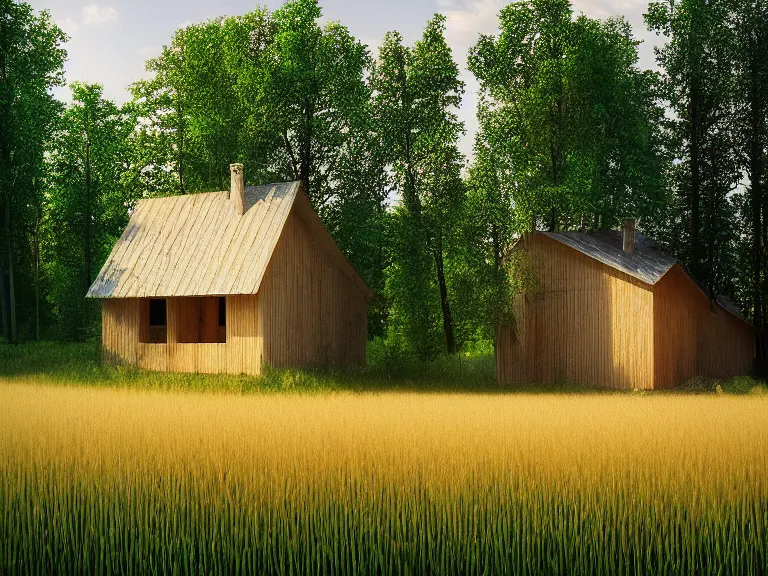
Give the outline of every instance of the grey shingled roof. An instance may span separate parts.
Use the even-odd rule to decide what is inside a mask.
[[[553,233],[545,231],[541,233],[605,264],[621,271],[650,285],[656,284],[677,262],[675,257],[659,249],[651,239],[639,233],[635,233],[635,248],[633,253],[628,253],[623,250],[623,241],[622,232],[615,230],[603,230],[596,232],[583,232],[569,231]],[[748,323],[736,304],[724,296],[718,296],[714,302],[728,313]],[[686,270],[686,274],[697,287],[706,295],[706,292]]]
[[[624,251],[622,241],[622,233],[615,230],[604,230],[597,232],[542,232],[547,236],[571,247],[607,265],[624,272],[648,284],[652,285],[659,281],[677,261],[674,257],[658,249],[652,241],[640,233],[635,233],[635,250],[631,254]]]
[[[738,306],[732,301],[728,298],[721,295],[715,299],[716,304],[718,305],[726,311],[740,319],[743,320],[751,325],[751,324],[742,314]]]

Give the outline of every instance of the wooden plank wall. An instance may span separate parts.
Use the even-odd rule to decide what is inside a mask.
[[[698,373],[709,377],[725,379],[743,375],[752,375],[754,368],[755,346],[755,337],[754,330],[750,325],[715,305],[714,310],[708,313],[707,322],[699,329],[698,338],[698,354],[697,361]]]
[[[750,325],[716,305],[712,306],[707,296],[694,284],[680,266],[676,265],[654,286],[655,348],[655,376],[657,388],[669,388],[680,384],[697,375],[716,378],[729,378],[734,376],[751,374],[753,368],[754,348],[754,332]]]
[[[526,295],[523,306],[516,306],[518,316],[523,315],[522,327],[499,327],[497,345],[497,375],[500,382],[569,382],[630,389],[660,389],[676,386],[697,375],[720,378],[751,374],[754,360],[754,332],[750,325],[717,306],[710,306],[709,300],[679,265],[674,266],[656,285],[652,287],[544,236],[530,235],[527,250],[540,282],[535,293]]]
[[[102,301],[102,356],[105,363],[117,365],[132,365],[146,370],[208,373],[257,374],[261,372],[262,338],[259,307],[257,295],[227,296],[227,343],[197,343],[179,342],[179,334],[183,335],[181,339],[188,339],[191,332],[200,330],[200,314],[199,303],[193,303],[191,298],[167,298],[168,340],[167,344],[151,344],[140,341],[141,321],[142,313],[148,314],[148,299],[106,299]]]
[[[238,374],[242,373],[255,375],[261,373],[264,344],[263,319],[260,302],[262,296],[258,295],[236,295],[227,297],[227,327],[226,360],[227,372]]]
[[[697,374],[697,330],[702,310],[709,314],[709,300],[691,281],[679,266],[674,266],[653,288],[654,296],[655,348],[655,387],[661,389],[672,387],[689,379]]]
[[[107,299],[102,301],[102,359],[105,364],[116,365],[137,365],[141,346],[139,330],[140,326],[140,314],[142,310],[148,310],[146,303],[138,299]]]
[[[497,371],[501,382],[562,382],[588,384],[611,388],[648,389],[653,386],[653,322],[652,293],[646,285],[630,276],[604,265],[544,235],[529,235],[527,248],[531,264],[537,270],[538,284],[535,292],[526,296],[522,333],[518,335],[508,328],[500,327],[497,348]]]
[[[262,300],[264,337],[264,360],[274,367],[335,365],[364,365],[367,331],[367,298],[353,280],[338,267],[312,237],[294,209],[289,216],[277,245],[259,291]]]

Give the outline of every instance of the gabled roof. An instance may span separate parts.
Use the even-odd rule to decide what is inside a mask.
[[[543,234],[575,249],[605,264],[628,274],[648,284],[652,285],[659,281],[677,261],[674,257],[656,248],[652,241],[640,233],[635,233],[635,245],[634,252],[628,253],[623,250],[623,241],[621,232],[614,230],[604,230],[597,232],[561,232],[557,233],[543,232]]]
[[[715,300],[716,304],[732,315],[742,320],[750,325],[754,327],[750,321],[742,314],[738,306],[731,300],[725,296],[720,295]]]
[[[314,234],[333,259],[366,293],[371,293],[319,222],[298,182],[287,182],[245,188],[245,213],[241,216],[236,215],[227,191],[147,199],[139,201],[126,228],[88,292],[87,298],[119,298],[255,294],[258,290],[287,218],[297,199],[302,218],[308,220],[310,232]]]
[[[597,232],[585,232],[567,231],[554,233],[545,231],[541,233],[615,269],[619,270],[649,285],[654,285],[674,266],[679,263],[675,257],[659,249],[651,239],[639,233],[635,233],[635,244],[633,253],[628,253],[623,250],[623,234],[617,230],[602,230]],[[713,302],[730,314],[751,325],[744,317],[736,304],[724,296],[718,296]],[[680,265],[685,274],[698,289],[708,298],[707,293],[691,275]]]

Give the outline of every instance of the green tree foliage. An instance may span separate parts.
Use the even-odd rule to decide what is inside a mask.
[[[193,24],[175,32],[170,45],[163,48],[160,56],[147,62],[147,70],[153,74],[150,79],[140,81],[132,86],[135,112],[142,120],[135,148],[146,151],[144,156],[138,156],[139,180],[151,185],[154,192],[159,194],[220,190],[228,186],[229,164],[240,157],[244,120],[236,89],[237,70],[233,68],[229,50],[235,38],[239,38],[239,19],[218,19],[199,24]],[[168,173],[176,176],[169,180]]]
[[[511,3],[500,11],[500,34],[482,37],[469,53],[469,66],[481,85],[478,112],[480,129],[475,141],[474,161],[469,171],[467,206],[462,220],[466,289],[472,295],[461,299],[474,307],[472,316],[485,334],[494,335],[500,318],[511,320],[513,292],[519,288],[521,272],[512,265],[511,246],[522,233],[532,229],[598,229],[616,226],[624,217],[639,217],[647,230],[663,219],[668,197],[665,184],[665,154],[660,127],[664,115],[656,99],[657,76],[637,68],[637,46],[628,23],[622,19],[594,20],[581,15],[576,18],[566,0],[533,0]]]
[[[768,275],[766,253],[766,215],[768,199],[765,192],[768,184],[768,167],[765,162],[768,155],[768,28],[765,24],[768,20],[768,3],[761,1],[734,0],[732,16],[736,55],[734,59],[735,75],[735,143],[748,185],[744,190],[740,190],[735,199],[741,211],[742,224],[739,233],[743,241],[739,251],[742,256],[741,272],[736,278],[736,289],[744,308],[752,311],[751,318],[758,329],[757,356],[762,365],[768,355],[764,337],[766,313],[766,294],[768,290]]]
[[[461,221],[462,271],[459,282],[461,295],[457,300],[468,308],[461,316],[473,322],[466,330],[489,340],[495,340],[498,322],[503,319],[510,320],[510,307],[513,296],[513,279],[509,275],[510,249],[518,236],[518,232],[525,229],[525,224],[515,221],[522,216],[514,209],[514,187],[503,171],[503,162],[496,151],[487,142],[485,133],[481,131],[475,138],[474,160],[469,170],[467,181],[467,198]]]
[[[72,102],[61,118],[50,160],[50,187],[46,197],[44,231],[46,249],[45,258],[49,288],[48,296],[59,327],[60,336],[70,339],[83,339],[98,325],[99,307],[97,302],[86,300],[84,296],[127,222],[128,212],[126,203],[131,196],[123,184],[123,176],[128,170],[126,143],[134,126],[113,102],[104,99],[101,85],[74,83],[72,87]]]
[[[147,63],[152,78],[135,84],[133,108],[141,120],[135,141],[134,180],[150,194],[184,193],[228,188],[229,163],[243,161],[249,184],[278,180],[301,180],[314,206],[340,246],[376,293],[383,292],[385,199],[384,164],[371,123],[371,93],[365,77],[371,61],[367,49],[339,23],[319,24],[322,14],[316,0],[297,0],[286,3],[272,14],[262,7],[243,16],[219,18],[178,30],[159,57]],[[372,332],[381,334],[385,303],[380,297],[373,303]]]
[[[382,336],[421,359],[456,350],[470,340],[494,338],[500,318],[511,320],[513,294],[526,286],[528,273],[512,248],[523,232],[533,229],[594,229],[614,227],[630,215],[683,261],[711,295],[735,295],[760,329],[765,326],[767,293],[768,181],[768,9],[763,0],[665,0],[650,3],[645,21],[665,41],[657,50],[659,75],[638,68],[637,42],[624,18],[597,20],[575,14],[567,0],[517,0],[499,13],[499,34],[481,36],[469,54],[469,68],[479,81],[478,130],[471,164],[466,171],[457,144],[464,130],[456,115],[465,89],[445,37],[445,17],[435,16],[412,47],[395,31],[385,35],[376,60],[340,22],[325,22],[317,0],[290,0],[273,12],[261,6],[244,15],[212,19],[177,30],[157,58],[147,61],[148,78],[131,85],[133,100],[121,108],[104,98],[100,86],[74,83],[72,104],[66,107],[52,98],[50,88],[63,84],[64,36],[45,12],[37,13],[20,0],[0,0],[0,287],[3,298],[3,335],[13,341],[36,334],[52,319],[58,337],[79,340],[97,332],[99,314],[83,298],[138,198],[228,189],[230,162],[244,162],[248,184],[300,179],[325,225],[376,295],[369,318],[369,336]],[[758,356],[766,357],[763,339],[758,338]]]
[[[388,32],[380,49],[378,61],[372,73],[376,122],[387,164],[391,167],[392,184],[401,197],[401,203],[394,213],[392,221],[392,261],[388,270],[387,291],[392,300],[391,328],[402,336],[407,346],[421,357],[431,357],[444,347],[454,353],[456,344],[449,283],[450,253],[455,234],[456,220],[463,203],[464,190],[461,175],[462,158],[456,146],[463,129],[455,114],[465,87],[458,77],[458,70],[444,36],[445,18],[437,14],[426,26],[421,40],[411,48],[404,46],[398,32]]]
[[[19,311],[23,312],[24,320],[30,320],[35,304],[31,296],[36,290],[24,290],[19,287],[37,287],[39,278],[36,273],[38,248],[43,158],[56,115],[60,106],[51,96],[51,88],[63,83],[63,63],[66,55],[61,46],[66,36],[53,22],[48,12],[35,13],[28,4],[14,0],[0,0],[0,218],[2,225],[0,259],[0,283],[3,299],[3,333],[10,341],[17,342],[19,337]]]
[[[481,102],[478,114],[485,143],[494,151],[499,175],[513,193],[515,220],[524,228],[594,228],[615,226],[623,217],[632,216],[652,219],[664,205],[663,164],[659,151],[658,123],[663,113],[654,100],[654,76],[637,68],[637,44],[628,25],[623,19],[593,20],[581,15],[575,18],[567,0],[533,0],[511,3],[500,12],[500,33],[495,36],[484,35],[470,51],[469,66],[481,85]]]
[[[257,129],[251,140],[268,144],[261,156],[276,160],[268,169],[287,178],[301,180],[315,208],[341,248],[377,296],[373,302],[369,325],[372,335],[382,334],[387,302],[383,297],[385,257],[385,206],[387,191],[384,168],[385,162],[372,121],[371,88],[365,79],[372,63],[367,48],[350,34],[346,27],[334,21],[320,27],[321,11],[316,0],[297,0],[284,4],[273,16],[273,36],[263,53],[257,73],[251,73],[259,83],[247,92],[259,95],[249,103],[248,125]]]
[[[731,112],[735,85],[733,78],[733,29],[729,27],[730,7],[727,1],[706,2],[699,0],[685,0],[681,2],[650,3],[646,19],[650,28],[664,35],[670,40],[657,50],[657,60],[663,70],[662,92],[674,114],[670,124],[669,134],[676,161],[672,171],[671,185],[677,197],[666,226],[668,243],[713,297],[721,293],[733,293],[734,259],[738,232],[735,208],[731,196],[740,179],[739,162],[736,156],[734,136],[734,118]]]

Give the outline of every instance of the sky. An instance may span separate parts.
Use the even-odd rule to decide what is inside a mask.
[[[87,0],[29,0],[35,9],[48,9],[54,19],[70,38],[66,45],[69,57],[65,67],[67,82],[80,81],[103,84],[106,97],[122,103],[129,99],[128,84],[146,76],[144,62],[160,53],[162,46],[169,43],[172,33],[185,25],[224,15],[240,15],[253,9],[258,4],[253,0],[226,0],[218,2],[206,0]],[[463,154],[471,155],[472,143],[477,124],[475,118],[477,84],[466,67],[467,51],[482,33],[491,34],[497,32],[497,13],[508,0],[321,0],[324,19],[341,21],[356,38],[368,45],[374,54],[385,33],[390,30],[398,30],[409,45],[418,39],[426,22],[434,13],[439,12],[447,17],[446,38],[461,69],[466,91],[459,114],[467,129],[460,146]],[[653,44],[659,41],[655,34],[646,31],[642,16],[647,7],[647,0],[572,0],[574,11],[595,18],[624,15],[632,25],[635,37],[644,42],[640,46],[640,67],[654,68]],[[277,9],[283,0],[260,0],[270,9]],[[56,96],[68,101],[69,89],[60,89]]]

